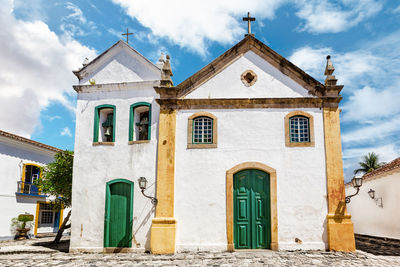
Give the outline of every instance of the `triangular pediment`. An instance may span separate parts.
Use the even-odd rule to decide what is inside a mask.
[[[209,64],[177,86],[177,98],[238,98],[303,97],[312,97],[321,96],[325,86],[289,61],[252,36],[248,35],[241,41]],[[243,77],[246,71],[252,71],[256,76],[256,83],[249,85]]]
[[[97,84],[104,84],[119,83],[136,82],[160,80],[161,76],[161,71],[158,67],[122,40],[120,40],[107,50],[95,58],[82,68],[73,72],[78,78],[81,85],[89,84],[89,80],[93,81]]]

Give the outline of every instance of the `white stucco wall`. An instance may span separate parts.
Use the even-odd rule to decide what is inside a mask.
[[[399,187],[400,189],[400,173],[398,169],[397,171],[389,174],[385,174],[376,179],[363,181],[359,194],[351,198],[351,202],[347,204],[348,211],[352,216],[352,221],[354,225],[354,229],[355,233],[381,237],[400,239],[400,214],[399,210],[400,196]],[[378,206],[373,199],[371,199],[367,192],[371,189],[375,190],[375,198],[382,198],[383,208]],[[350,195],[355,193],[355,189],[351,185],[346,185],[346,195]]]
[[[133,233],[135,240],[132,240],[132,248],[136,247],[149,249],[151,220],[154,212],[153,207],[149,199],[143,196],[138,186],[137,179],[142,176],[146,177],[148,181],[148,189],[146,193],[154,196],[155,192],[156,163],[158,128],[159,106],[154,100],[157,95],[150,83],[144,87],[135,87],[118,91],[82,93],[78,95],[77,109],[73,182],[72,226],[71,249],[85,249],[102,251],[104,244],[104,221],[106,194],[106,182],[116,179],[126,179],[134,182],[133,217]],[[151,141],[148,143],[128,145],[130,105],[138,102],[147,102],[152,104],[151,127]],[[93,146],[94,111],[96,106],[102,104],[111,104],[116,106],[115,146]]]
[[[84,72],[84,76],[80,83],[82,85],[89,85],[89,79],[94,79],[97,84],[103,84],[127,82],[135,82],[159,80],[161,76],[160,71],[157,67],[148,61],[141,55],[135,51],[123,44],[119,44],[110,50],[95,62],[87,67]]]
[[[277,69],[252,51],[248,51],[242,56],[211,79],[206,82],[194,91],[186,96],[186,98],[260,98],[295,97],[311,97],[307,90],[287,76],[282,73]],[[253,70],[257,75],[257,80],[253,86],[247,87],[241,82],[241,75],[247,70]]]
[[[218,148],[210,149],[187,149],[187,125],[189,116],[201,110],[180,110],[177,114],[176,143],[175,187],[175,214],[177,221],[177,231],[176,244],[178,250],[226,250],[227,245],[226,228],[226,171],[240,163],[247,162],[261,162],[275,169],[277,174],[278,240],[280,249],[325,249],[327,240],[325,219],[327,212],[325,160],[322,111],[318,109],[301,109],[311,114],[314,118],[315,147],[285,147],[284,116],[295,109],[261,109],[227,110],[217,109],[208,111],[218,118]],[[302,244],[295,243],[295,238],[302,240]]]
[[[26,212],[35,216],[36,218],[36,205],[37,201],[46,201],[46,198],[40,197],[16,195],[17,187],[17,182],[21,181],[23,164],[33,163],[34,164],[43,165],[53,161],[54,152],[34,147],[28,144],[26,144],[3,137],[0,137],[0,167],[2,171],[2,176],[0,184],[0,209],[1,213],[0,220],[0,239],[7,239],[13,237],[11,231],[10,231],[11,219]],[[33,228],[31,232],[33,235]]]

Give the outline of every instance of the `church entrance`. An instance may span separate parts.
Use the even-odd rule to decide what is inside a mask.
[[[271,223],[270,200],[270,178],[268,173],[255,169],[245,169],[234,174],[233,181],[234,185],[233,196],[234,211],[233,215],[234,227],[234,245],[235,249],[263,249],[270,248],[271,240]]]
[[[133,204],[133,182],[123,179],[118,179],[107,183],[106,194],[105,228],[104,241],[104,247],[131,247],[132,237],[132,226]]]

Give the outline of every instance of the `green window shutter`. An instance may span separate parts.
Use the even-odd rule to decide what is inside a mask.
[[[94,122],[93,142],[98,142],[99,136],[99,132],[100,114],[100,110],[103,109],[108,108],[113,109],[113,131],[112,142],[115,142],[115,138],[116,120],[116,107],[115,105],[103,104],[105,105],[100,105],[95,107]]]
[[[135,109],[142,106],[147,106],[149,109],[149,115],[148,132],[148,136],[147,140],[151,140],[151,112],[152,114],[151,104],[146,102],[137,102],[139,103],[132,104],[130,107],[129,127],[129,141],[133,141],[134,137],[134,133],[135,121],[134,122]]]

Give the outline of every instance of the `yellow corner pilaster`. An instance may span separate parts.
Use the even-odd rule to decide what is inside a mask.
[[[327,227],[329,247],[330,250],[339,251],[355,251],[355,243],[353,223],[351,221],[351,215],[347,213],[345,201],[345,194],[343,170],[341,141],[340,134],[340,119],[339,115],[340,111],[338,108],[324,108],[323,111],[326,165],[327,185],[328,208],[327,223]]]
[[[175,142],[176,120],[176,110],[165,109],[161,107],[159,118],[158,158],[157,161],[157,194],[158,204],[157,204],[155,217],[152,221],[150,246],[151,248],[151,252],[155,254],[171,254],[175,253],[176,220],[174,218],[174,179],[175,157]]]

